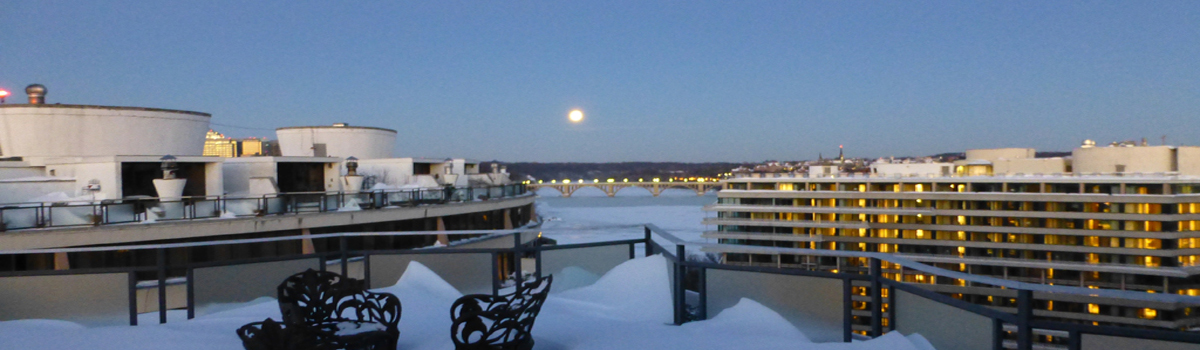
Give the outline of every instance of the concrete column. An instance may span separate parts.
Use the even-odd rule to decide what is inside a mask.
[[[67,253],[61,252],[57,253],[54,253],[54,270],[66,270],[70,269],[69,259]]]
[[[307,238],[301,239],[302,247],[302,254],[311,254],[315,253],[315,248],[312,239],[307,237],[311,235],[310,230],[306,228],[301,229],[301,235]]]
[[[514,228],[512,223],[511,216],[511,209],[504,209],[503,211],[503,215],[504,223],[503,228],[506,230],[510,230]]]
[[[436,217],[436,231],[446,231],[446,228],[443,217]],[[448,245],[449,243],[448,235],[444,234],[437,234],[437,242],[442,245]]]

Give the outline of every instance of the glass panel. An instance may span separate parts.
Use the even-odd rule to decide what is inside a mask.
[[[110,273],[102,274],[11,277],[0,278],[0,306],[0,321],[23,319],[63,319],[90,325],[129,325],[129,273]]]
[[[1082,337],[1082,348],[1090,350],[1116,350],[1139,349],[1170,350],[1192,350],[1197,349],[1200,345],[1166,341],[1129,338],[1102,335],[1084,334]]]
[[[105,212],[107,216],[107,223],[122,223],[133,222],[137,220],[134,203],[119,203],[117,204],[110,204],[105,207]]]
[[[890,306],[895,308],[896,317],[895,324],[896,330],[906,335],[918,333],[925,337],[936,349],[992,350],[992,334],[994,323],[990,318],[951,306],[939,303],[907,292],[896,290],[896,305]]]
[[[843,338],[842,280],[838,279],[792,276],[773,274],[712,269],[707,269],[708,314],[709,318],[717,316],[720,311],[733,306],[742,298],[751,299],[777,312],[799,329],[814,342],[841,342]]]
[[[620,245],[543,251],[541,255],[543,275],[554,274],[554,287],[551,293],[556,293],[575,288],[590,285],[614,267],[629,260],[629,245]]]
[[[91,225],[91,218],[94,210],[92,206],[56,206],[50,208],[51,220],[51,226]]]
[[[194,294],[197,315],[220,311],[209,306],[215,303],[223,303],[246,302],[261,297],[268,297],[277,298],[277,288],[282,281],[291,275],[302,272],[308,269],[319,269],[319,260],[312,258],[304,259],[226,266],[199,268],[193,270]]]
[[[370,255],[371,287],[378,288],[395,285],[408,267],[410,262],[417,261],[439,275],[444,280],[464,294],[491,294],[493,280],[492,275],[492,253],[454,253],[452,254],[418,254],[396,255]]]
[[[9,207],[3,209],[3,222],[7,230],[30,228],[35,228],[38,224],[38,212],[42,208],[27,208]]]

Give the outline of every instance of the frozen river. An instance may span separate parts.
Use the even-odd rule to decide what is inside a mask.
[[[715,191],[698,197],[693,191],[680,189],[665,190],[659,197],[653,197],[648,191],[636,188],[626,189],[618,193],[616,197],[608,197],[600,190],[593,188],[579,189],[571,198],[562,198],[556,190],[541,189],[537,201],[537,214],[544,218],[543,231],[547,237],[558,240],[560,244],[643,237],[642,224],[651,223],[674,234],[682,239],[690,241],[704,241],[700,236],[707,228],[700,223],[707,214],[701,208],[716,201]]]

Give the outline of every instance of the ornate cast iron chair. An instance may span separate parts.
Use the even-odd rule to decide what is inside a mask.
[[[451,334],[457,350],[527,350],[532,348],[534,344],[531,329],[550,289],[553,276],[546,276],[517,287],[517,291],[511,294],[499,296],[485,295],[468,295],[456,300],[451,309],[452,326]]]
[[[402,311],[400,300],[392,294],[367,292],[362,281],[343,277],[335,273],[309,269],[286,279],[278,287],[278,300],[283,319],[283,323],[293,339],[299,339],[292,344],[319,349],[395,349],[399,334],[398,325]]]
[[[246,350],[294,350],[299,348],[299,339],[295,338],[284,325],[268,318],[261,322],[256,322],[244,325],[237,330],[237,334],[242,341],[243,345]]]

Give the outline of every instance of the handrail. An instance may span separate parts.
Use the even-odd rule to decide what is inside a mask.
[[[401,236],[444,235],[452,236],[461,235],[477,235],[484,234],[496,236],[520,233],[535,233],[541,231],[537,229],[511,229],[509,230],[459,230],[437,231],[399,231],[377,232],[350,232],[304,235],[243,239],[221,240],[183,243],[153,244],[89,247],[73,248],[57,248],[14,250],[0,250],[0,255],[92,252],[103,251],[130,250],[163,249],[191,247],[199,247],[219,245],[257,243],[296,240],[347,237],[380,236]]]
[[[1094,289],[1072,286],[1050,285],[1015,281],[948,270],[887,253],[863,252],[793,248],[751,246],[695,242],[685,242],[686,245],[714,249],[724,252],[770,254],[788,254],[875,259],[901,265],[905,268],[943,277],[957,279],[1011,289],[1028,290],[1039,292],[1105,297],[1132,300],[1171,303],[1186,305],[1200,305],[1200,296],[1191,296],[1161,293],[1150,293],[1109,289]]]
[[[362,209],[379,209],[401,205],[414,205],[434,203],[466,202],[475,201],[478,197],[497,198],[512,198],[530,195],[527,186],[523,184],[478,187],[450,188],[386,189],[358,191],[289,192],[253,196],[236,195],[168,197],[140,197],[98,200],[66,200],[58,202],[32,202],[0,204],[0,231],[6,231],[55,227],[99,226],[147,221],[149,216],[146,212],[149,207],[158,207],[167,210],[164,217],[155,217],[155,221],[172,221],[220,218],[225,212],[240,217],[284,214],[316,211],[321,212],[339,211],[351,202],[346,198],[357,198],[358,207]],[[68,215],[69,220],[55,220],[55,215]],[[176,203],[176,206],[160,206],[168,203]],[[298,203],[315,204],[302,206]],[[234,207],[234,203],[242,203]]]
[[[231,200],[273,198],[295,195],[355,195],[411,193],[418,192],[430,192],[445,193],[445,188],[414,188],[410,189],[384,189],[349,191],[315,191],[285,192],[257,195],[213,195],[169,197],[153,197],[145,196],[105,199],[70,199],[58,201],[36,201],[0,203],[0,208],[15,206],[21,206],[21,208],[32,208],[38,206],[53,207],[74,206],[87,206],[116,203],[129,201],[134,202],[154,201],[165,202],[180,202],[190,200]],[[502,185],[477,187],[454,187],[455,191],[474,189],[472,190],[499,188],[514,186],[524,186],[521,184]]]
[[[994,324],[993,339],[1000,339],[1004,336],[1001,330],[1004,322],[1017,325],[1018,348],[1030,349],[1032,327],[1068,331],[1072,342],[1077,342],[1081,334],[1108,334],[1119,337],[1174,340],[1189,343],[1200,343],[1200,335],[1170,330],[1150,330],[1033,320],[1031,305],[1035,292],[1061,293],[1160,302],[1172,302],[1190,305],[1200,304],[1200,297],[1032,284],[947,270],[884,253],[877,253],[747,246],[686,241],[653,224],[645,224],[645,238],[544,246],[536,243],[529,247],[522,239],[524,233],[542,232],[537,226],[528,226],[517,229],[501,230],[353,232],[184,243],[27,250],[0,250],[0,255],[117,250],[152,249],[158,252],[158,265],[94,269],[33,271],[13,275],[58,275],[130,272],[130,323],[137,324],[137,311],[134,298],[135,272],[158,271],[159,314],[161,322],[166,322],[166,282],[168,269],[187,268],[188,302],[188,318],[194,317],[195,302],[192,296],[193,280],[192,269],[206,267],[313,258],[319,259],[323,270],[328,260],[341,259],[343,274],[352,255],[362,256],[363,264],[370,264],[369,256],[399,254],[448,254],[469,253],[492,254],[494,260],[501,254],[534,254],[538,257],[536,273],[541,274],[541,253],[545,251],[613,245],[629,245],[629,257],[634,258],[634,244],[645,243],[647,256],[651,253],[651,246],[669,256],[673,269],[673,303],[677,325],[687,321],[685,290],[688,269],[719,269],[839,279],[843,281],[844,332],[846,341],[851,340],[851,281],[869,281],[872,285],[872,335],[882,335],[880,303],[886,298],[890,306],[887,317],[895,322],[895,292],[880,297],[880,286],[908,292],[932,301],[971,312],[992,319]],[[320,238],[342,238],[339,250],[297,255],[253,258],[222,261],[170,264],[166,263],[165,249],[174,248]],[[769,254],[797,254],[871,259],[869,275],[844,271],[839,273],[770,267],[738,266],[707,262],[688,261],[683,255],[689,245],[700,249]],[[962,301],[921,288],[920,284],[881,278],[881,261],[899,264],[905,268],[941,276],[1011,289],[1017,292],[1019,301],[1016,314]],[[440,248],[413,248],[394,250],[348,250],[345,238],[372,236],[487,235],[479,238],[496,238],[511,234],[515,239],[510,247],[464,248],[452,246]],[[701,320],[707,317],[705,275],[702,271],[699,275],[700,301],[697,311]],[[664,249],[656,242],[656,237],[674,243],[675,250]],[[493,261],[493,293],[498,290],[497,264]],[[514,262],[514,269],[520,270],[519,260]],[[366,279],[370,280],[368,267]],[[1075,344],[1070,349],[1080,349]]]

